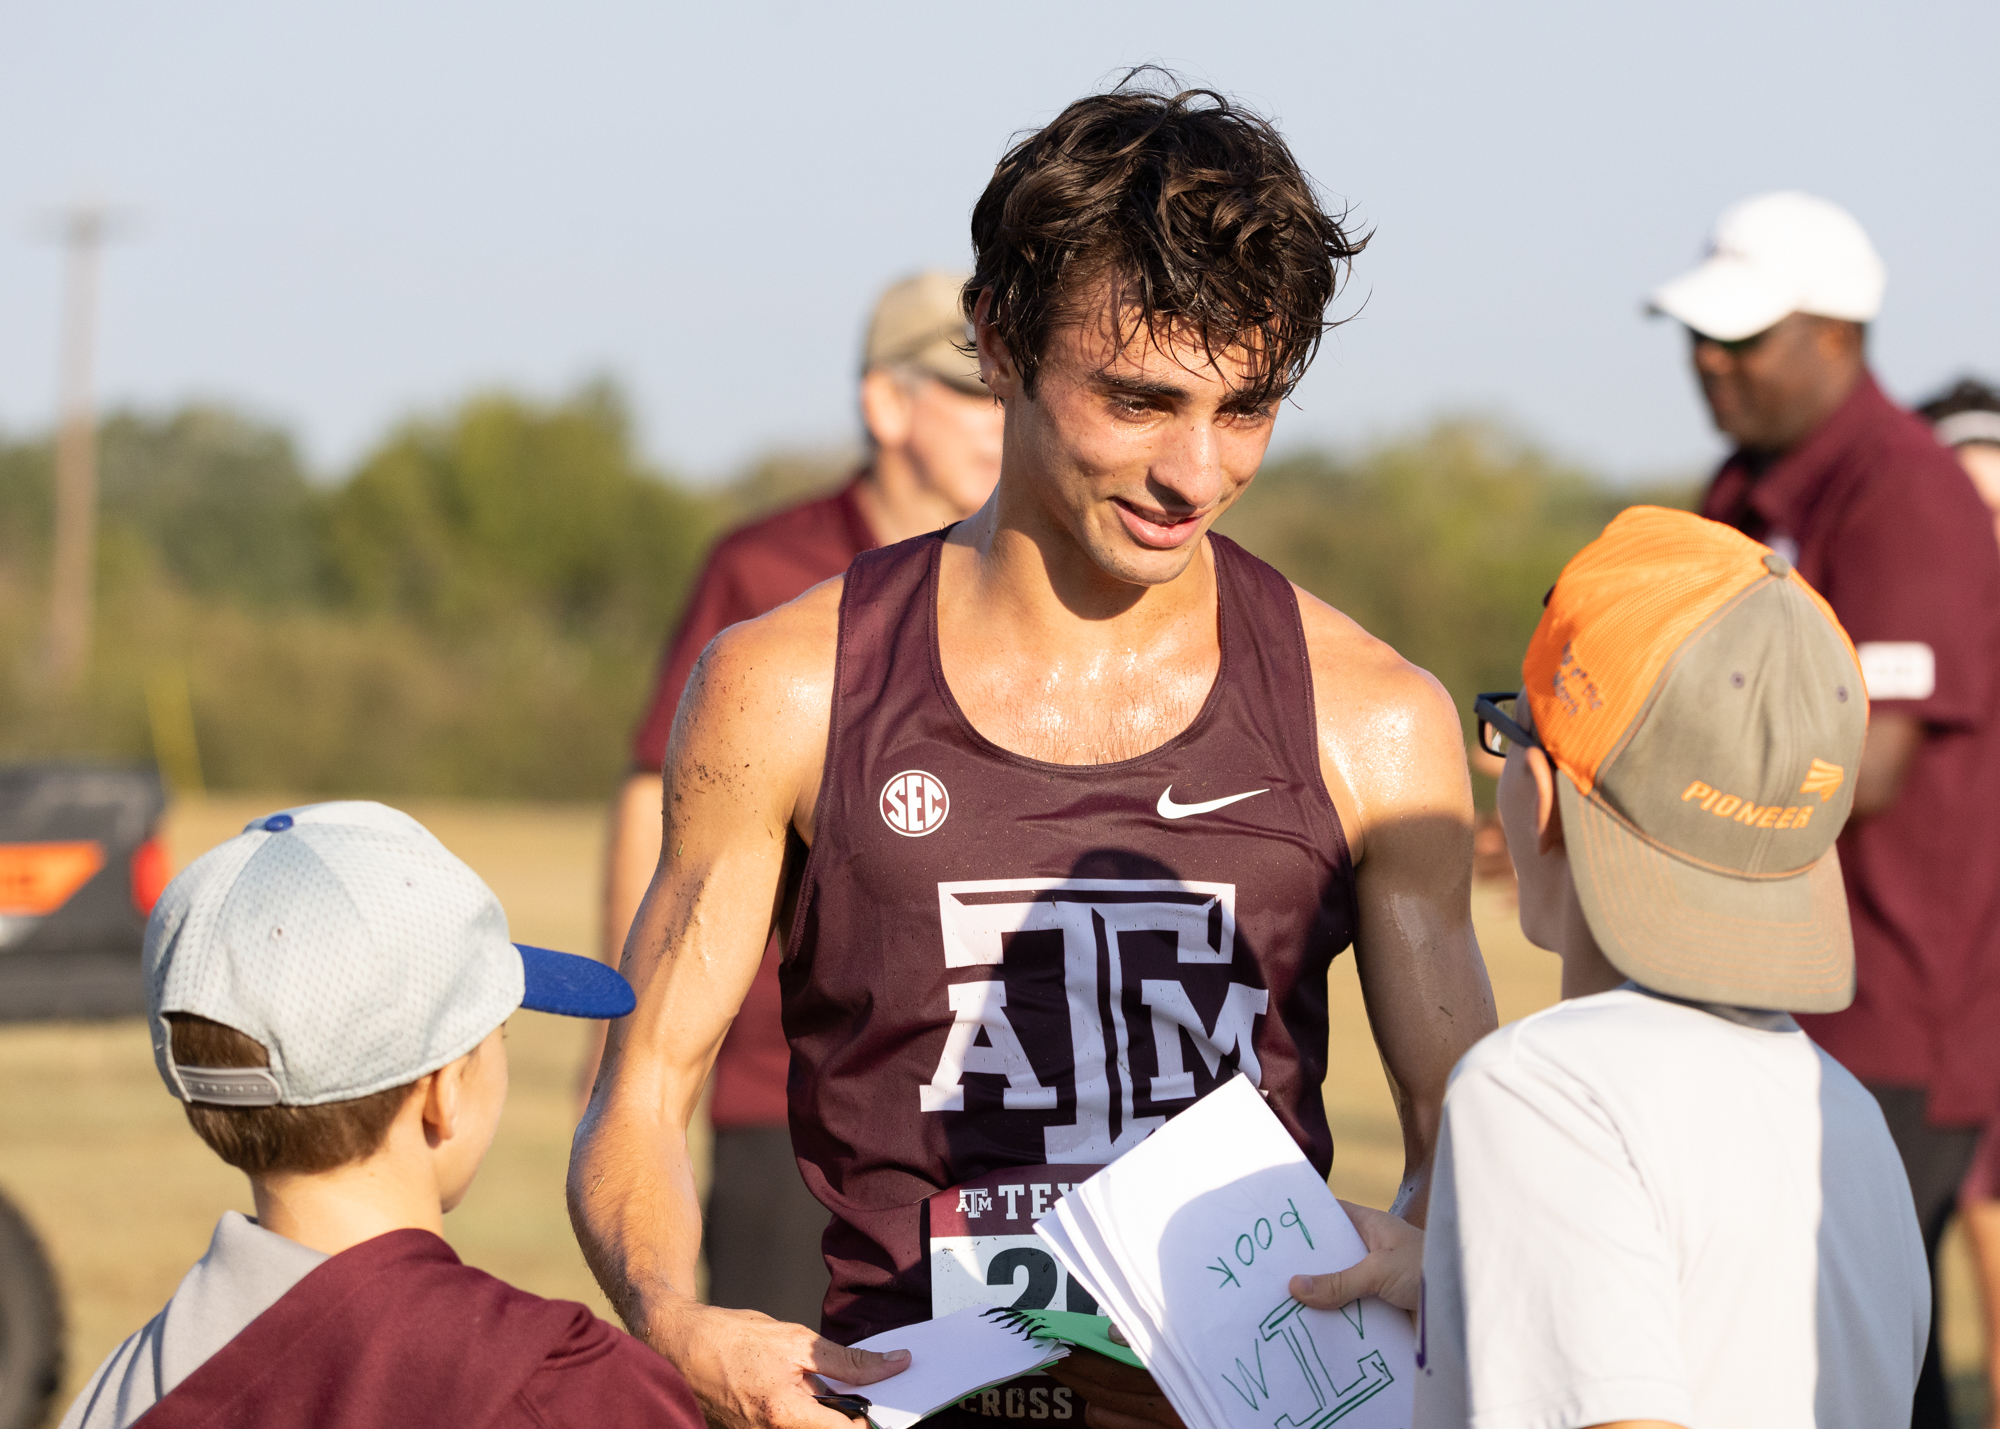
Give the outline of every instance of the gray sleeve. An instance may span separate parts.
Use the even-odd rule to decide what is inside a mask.
[[[61,1420],[58,1429],[125,1429],[156,1404],[162,1395],[159,1379],[159,1338],[165,1311],[115,1349],[90,1377]]]

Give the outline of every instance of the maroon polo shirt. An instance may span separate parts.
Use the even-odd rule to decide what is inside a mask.
[[[1845,1012],[1799,1018],[1818,1042],[1865,1082],[1928,1089],[1931,1120],[1940,1125],[1975,1124],[2000,1110],[2000,877],[2000,717],[2000,556],[1989,515],[1956,458],[1934,440],[1926,423],[1897,408],[1866,373],[1838,409],[1798,446],[1756,472],[1740,452],[1723,466],[1706,494],[1701,512],[1791,554],[1801,575],[1827,599],[1857,647],[1877,642],[1915,642],[1931,647],[1936,686],[1928,698],[1870,698],[1873,712],[1906,711],[1924,721],[1925,734],[1893,804],[1877,817],[1851,820],[1838,841],[1856,947],[1858,996]]]
[[[634,737],[631,760],[636,771],[659,772],[683,689],[699,655],[722,629],[765,613],[846,570],[854,556],[878,545],[855,498],[858,476],[835,493],[776,512],[728,534],[714,547],[662,656],[650,706]],[[786,1126],[789,1050],[781,1024],[778,967],[781,951],[774,935],[743,1004],[718,1052],[711,1106],[711,1121],[719,1128]]]

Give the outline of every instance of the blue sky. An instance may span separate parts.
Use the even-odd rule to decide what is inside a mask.
[[[676,471],[715,477],[762,448],[849,438],[857,330],[875,290],[906,270],[965,262],[969,209],[1007,141],[1131,62],[1161,61],[1275,115],[1320,185],[1377,233],[1342,307],[1360,315],[1332,338],[1280,425],[1278,444],[1365,440],[1453,410],[1497,413],[1558,452],[1622,477],[1691,471],[1717,456],[1674,329],[1640,316],[1645,291],[1692,262],[1715,212],[1753,191],[1801,186],[1846,204],[1872,233],[1891,271],[1874,357],[1892,392],[1911,399],[1964,369],[2000,375],[2000,190],[1991,177],[2000,7],[1969,4],[1290,4],[870,4],[408,3],[142,5],[133,0],[16,0],[0,8],[0,428],[44,427],[52,414],[61,264],[35,217],[79,193],[130,205],[140,226],[106,256],[99,388],[107,400],[153,405],[220,397],[292,426],[318,469],[338,473],[394,420],[496,384],[548,395],[608,373],[630,392],[648,451]]]

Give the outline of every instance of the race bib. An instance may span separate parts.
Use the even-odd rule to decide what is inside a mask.
[[[1071,1189],[1102,1167],[1086,1164],[1019,1167],[985,1175],[931,1196],[925,1209],[934,1319],[969,1306],[1052,1308],[1098,1314],[1097,1302],[1071,1278],[1033,1232],[1034,1223]],[[984,1390],[926,1422],[942,1429],[967,1429],[976,1424],[1009,1429],[1054,1429],[1083,1421],[1083,1403],[1043,1373],[1036,1373]]]
[[[970,1306],[994,1306],[1099,1313],[1096,1303],[1082,1285],[1074,1282],[1034,1233],[1034,1225],[1068,1190],[1102,1168],[1096,1165],[1039,1165],[990,1173],[929,1197],[927,1251],[931,1274],[932,1317],[937,1318]]]

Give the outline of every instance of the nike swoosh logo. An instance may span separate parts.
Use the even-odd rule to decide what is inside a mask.
[[[1188,804],[1176,803],[1171,797],[1171,785],[1161,794],[1157,807],[1158,814],[1164,818],[1177,819],[1212,812],[1245,799],[1267,792],[1268,788],[1255,790],[1206,801]]]

